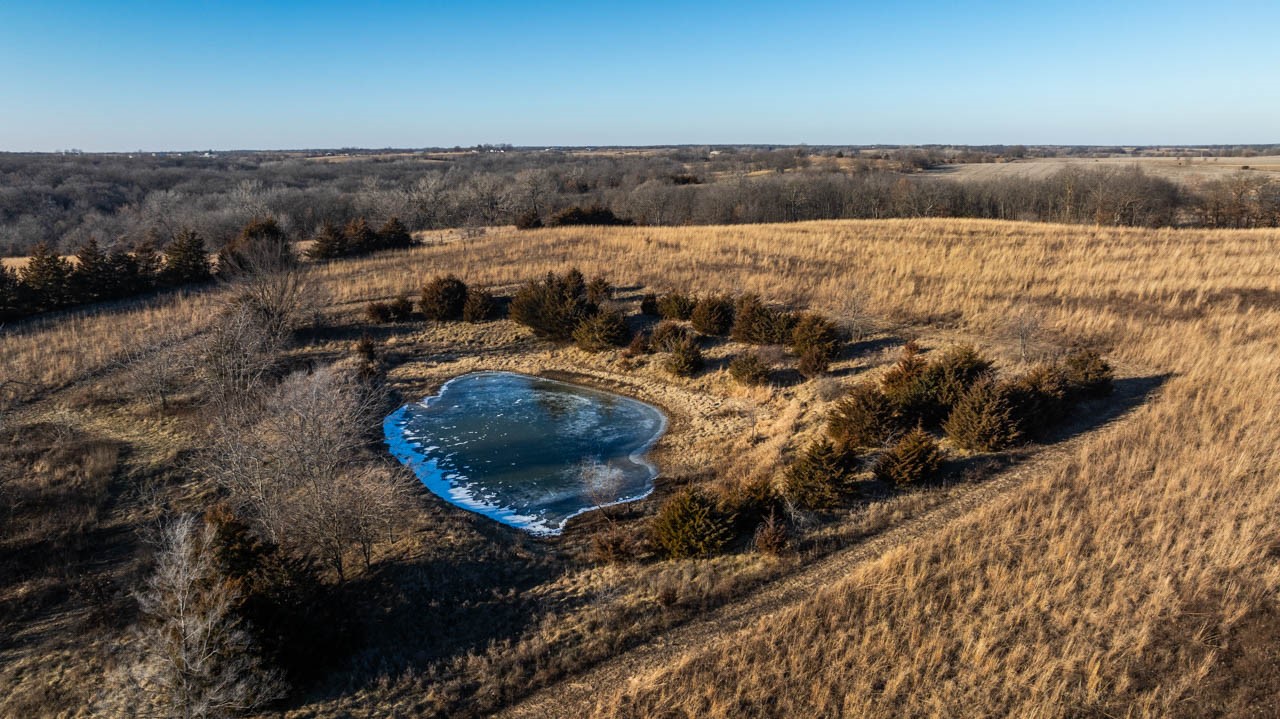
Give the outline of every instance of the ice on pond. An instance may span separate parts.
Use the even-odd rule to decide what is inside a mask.
[[[430,491],[453,504],[536,534],[559,534],[568,518],[601,506],[640,499],[651,493],[657,470],[643,455],[664,432],[667,419],[657,408],[634,399],[561,382],[508,372],[478,372],[457,377],[443,385],[438,395],[400,408],[384,419],[384,433],[392,455],[411,468]]]

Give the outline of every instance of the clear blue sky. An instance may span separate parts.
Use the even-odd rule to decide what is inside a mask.
[[[509,142],[518,145],[718,143],[966,143],[1172,144],[1280,142],[1280,1],[1058,2],[689,2],[255,2],[227,1],[79,2],[0,0],[0,150],[119,150],[422,146]]]

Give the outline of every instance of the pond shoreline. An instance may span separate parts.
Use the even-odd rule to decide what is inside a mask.
[[[383,418],[384,441],[392,457],[411,470],[426,489],[448,503],[536,537],[556,537],[563,533],[571,519],[596,510],[642,500],[653,494],[661,470],[648,455],[667,433],[670,422],[664,409],[631,396],[564,379],[514,371],[485,369],[458,374],[438,384],[435,393],[401,406]],[[620,488],[625,477],[622,469],[611,465],[620,455],[603,455],[594,461],[586,447],[573,444],[582,432],[617,431],[619,425],[609,425],[598,416],[598,409],[615,405],[638,413],[629,420],[619,420],[623,429],[653,424],[652,431],[636,446],[626,434],[606,434],[604,441],[625,442],[614,450],[624,453],[630,465],[644,470],[643,489],[601,502],[579,483],[571,468],[585,462],[597,462],[612,482],[604,492]],[[537,436],[508,438],[508,432],[547,427],[546,416],[502,420],[507,414],[538,412],[520,404],[528,399],[540,405],[558,395],[545,395],[548,384],[565,389],[560,397],[577,399],[573,414],[555,418],[576,420],[555,435],[569,440],[572,460],[555,473],[547,471],[557,463],[538,452],[553,451],[554,442]],[[414,434],[410,427],[416,409],[421,412],[463,412],[462,417],[454,416],[436,436]],[[453,467],[457,455],[473,451],[477,443],[481,452],[498,450],[503,467],[487,476],[479,466],[493,464],[493,459],[479,460],[481,465]],[[493,391],[515,393],[514,402],[499,404],[489,420],[467,415]],[[456,407],[438,407],[456,383],[471,382],[482,395]],[[520,476],[519,461],[511,461],[507,470],[505,460],[517,459],[533,450],[538,474]],[[462,440],[448,432],[479,418],[479,427],[462,432],[474,438]],[[543,492],[539,498],[520,506],[520,492]],[[487,446],[490,432],[498,433],[496,447]],[[464,449],[457,452],[445,451],[437,442]],[[598,434],[592,448],[603,452]],[[563,506],[566,500],[573,505],[587,503],[572,509]],[[507,498],[498,501],[504,490]]]

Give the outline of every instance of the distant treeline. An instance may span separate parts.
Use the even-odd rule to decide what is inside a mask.
[[[987,148],[891,148],[854,151],[802,148],[686,148],[593,154],[582,152],[484,150],[464,153],[377,155],[331,158],[261,153],[214,155],[0,155],[0,254],[27,255],[40,242],[65,253],[95,238],[103,247],[134,246],[148,239],[160,250],[182,231],[194,231],[217,249],[253,218],[271,216],[293,240],[326,236],[362,217],[379,227],[395,216],[407,231],[516,224],[523,227],[593,221],[590,212],[609,222],[660,225],[777,222],[817,219],[945,216],[1152,226],[1252,227],[1280,225],[1280,185],[1263,172],[1247,171],[1189,189],[1131,168],[1087,170],[1069,167],[1053,177],[954,181],[926,170],[951,162],[984,162],[1071,152],[1003,146]]]

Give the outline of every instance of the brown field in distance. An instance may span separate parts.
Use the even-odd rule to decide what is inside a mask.
[[[1249,157],[1201,157],[1187,158],[1165,157],[1133,157],[1129,156],[1098,158],[1032,158],[999,163],[982,163],[945,165],[926,172],[926,176],[968,181],[983,181],[1007,178],[1045,179],[1065,169],[1078,169],[1089,170],[1103,168],[1124,169],[1137,166],[1148,174],[1191,185],[1195,185],[1206,180],[1219,179],[1239,172],[1280,173],[1280,155]]]

